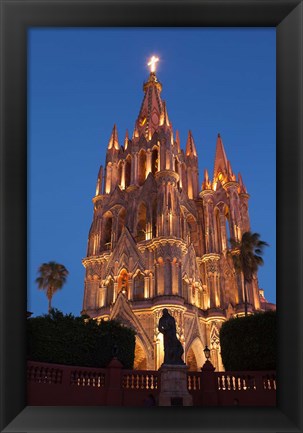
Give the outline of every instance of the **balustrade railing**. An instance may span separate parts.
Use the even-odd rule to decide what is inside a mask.
[[[133,370],[123,373],[122,382],[122,387],[126,389],[130,389],[137,390],[141,389],[148,390],[154,390],[158,389],[160,380],[159,377],[159,373],[156,371],[136,371]]]
[[[235,391],[260,390],[276,390],[276,375],[274,372],[270,373],[258,372],[254,372],[254,374],[251,372],[214,372],[217,383],[217,387],[218,391]]]
[[[95,387],[100,388],[105,386],[105,373],[86,370],[75,370],[70,372],[70,384],[73,385],[78,386]]]
[[[277,374],[273,373],[262,374],[263,389],[266,390],[276,390],[276,375]]]
[[[197,391],[201,390],[201,373],[199,372],[188,372],[187,377],[187,386],[189,391]]]
[[[254,377],[250,375],[245,374],[225,373],[215,373],[217,380],[218,390],[228,391],[229,390],[237,391],[256,390],[256,382]]]
[[[41,365],[29,365],[27,369],[27,378],[28,382],[32,382],[48,384],[62,384],[63,369],[57,368],[48,367]]]
[[[94,368],[42,363],[29,361],[27,367],[27,373],[29,404],[34,405],[40,405],[64,404],[66,398],[70,399],[65,404],[109,404],[113,401],[130,401],[137,406],[142,405],[144,400],[152,394],[155,399],[161,391],[161,372],[148,370],[126,370],[116,364],[103,368]],[[187,387],[194,399],[194,405],[209,405],[212,397],[211,405],[220,405],[227,406],[235,403],[243,405],[262,405],[275,406],[276,391],[276,371],[233,372],[231,371],[219,372],[203,370],[201,371],[187,373]],[[117,396],[121,396],[120,400],[115,400]],[[61,399],[58,404],[58,394]]]

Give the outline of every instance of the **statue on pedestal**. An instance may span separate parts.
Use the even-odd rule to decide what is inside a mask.
[[[185,364],[181,358],[184,352],[181,342],[178,339],[176,335],[176,326],[175,319],[171,316],[166,308],[163,308],[162,316],[159,321],[158,327],[159,331],[163,334],[164,338],[164,364],[185,365]]]

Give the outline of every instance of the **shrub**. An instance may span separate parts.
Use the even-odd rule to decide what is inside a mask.
[[[90,319],[86,316],[76,317],[71,314],[65,315],[61,312],[53,309],[50,314],[27,319],[27,354],[28,360],[73,365],[96,367],[106,367],[112,358],[116,345],[117,351],[117,357],[122,363],[125,368],[132,368],[134,360],[135,340],[135,333],[132,329],[125,327],[116,320],[106,321],[102,321],[99,325],[96,320]]]
[[[250,370],[272,370],[276,369],[276,312],[272,311],[261,313],[238,318],[233,318],[224,323],[220,331],[221,354],[223,363],[226,370],[233,370],[237,371]]]

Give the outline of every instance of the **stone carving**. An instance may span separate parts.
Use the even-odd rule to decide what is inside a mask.
[[[185,365],[181,357],[184,351],[181,343],[178,339],[176,335],[176,324],[175,319],[171,316],[166,308],[163,308],[162,316],[159,321],[158,327],[159,331],[163,334],[164,338],[164,364],[168,364]]]
[[[209,260],[206,264],[208,274],[209,273],[213,273],[218,272],[218,268],[217,261],[211,260]]]

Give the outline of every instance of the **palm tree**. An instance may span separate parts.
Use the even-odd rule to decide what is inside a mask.
[[[231,253],[235,269],[237,273],[242,274],[244,282],[244,296],[245,316],[247,316],[247,283],[251,282],[253,278],[253,275],[257,272],[258,268],[264,264],[263,258],[261,257],[263,253],[263,248],[269,245],[264,241],[260,240],[260,235],[257,233],[253,233],[249,231],[244,233],[243,233],[241,241],[235,241],[234,239],[230,239],[232,249]]]
[[[51,301],[53,296],[56,291],[62,288],[66,281],[69,273],[65,266],[52,261],[47,263],[44,263],[39,267],[38,272],[41,275],[35,280],[38,285],[38,289],[45,291],[48,301],[48,311],[50,314],[51,308]]]

